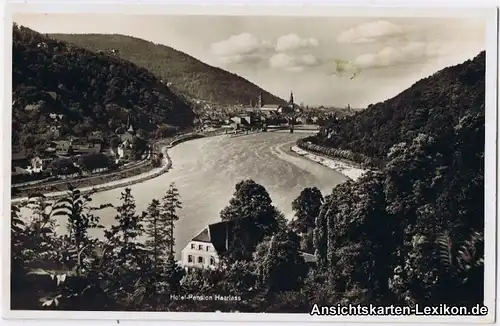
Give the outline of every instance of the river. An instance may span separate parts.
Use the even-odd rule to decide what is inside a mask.
[[[176,224],[176,252],[178,258],[180,252],[193,236],[208,224],[220,221],[219,213],[228,203],[234,192],[235,183],[250,178],[266,188],[276,206],[289,218],[293,215],[291,203],[305,187],[317,186],[325,195],[329,194],[334,186],[345,181],[346,177],[339,173],[324,166],[293,154],[289,149],[297,139],[305,137],[304,133],[269,132],[240,136],[232,138],[227,135],[197,139],[180,144],[169,150],[169,155],[172,161],[172,168],[166,173],[156,178],[130,186],[132,193],[135,198],[138,212],[144,211],[153,198],[161,199],[171,182],[174,182],[179,190],[183,207],[179,212],[180,219]],[[97,205],[107,203],[118,204],[123,187],[94,194],[92,204]],[[108,226],[114,223],[115,212],[111,207],[97,213],[101,218],[101,224]],[[92,230],[92,234],[98,236],[102,234],[102,230]],[[64,232],[64,222],[57,230]]]

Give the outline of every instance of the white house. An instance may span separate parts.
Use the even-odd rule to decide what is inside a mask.
[[[126,140],[119,144],[119,145],[116,152],[118,156],[119,159],[131,159],[132,153],[132,146],[130,141],[128,140]]]
[[[31,159],[31,165],[30,170],[35,173],[41,172],[43,169],[43,161],[40,157],[36,156]]]
[[[186,246],[181,252],[181,261],[183,266],[189,268],[213,268],[219,263],[219,257],[218,255],[226,250],[228,243],[228,234],[229,228],[227,222],[220,222],[218,223],[210,224],[196,235]]]
[[[219,255],[225,252],[229,246],[229,240],[232,235],[232,224],[229,222],[217,222],[219,223],[210,224],[196,235],[185,247],[181,252],[181,263],[184,268],[215,268],[219,261]],[[316,255],[300,252],[307,263],[313,265],[316,263]]]

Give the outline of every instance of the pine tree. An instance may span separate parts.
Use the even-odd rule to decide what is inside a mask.
[[[142,220],[141,216],[136,213],[136,204],[130,188],[126,188],[124,192],[121,195],[121,205],[116,208],[118,214],[114,217],[118,224],[111,227],[111,231],[106,234],[107,239],[113,238],[122,245],[126,247],[132,242],[137,239],[138,236],[142,234],[143,230]]]
[[[118,284],[128,296],[134,289],[133,280],[141,275],[147,266],[145,259],[145,253],[143,249],[143,244],[137,239],[143,233],[142,216],[136,213],[136,203],[129,187],[121,194],[121,205],[115,208],[118,213],[115,217],[116,225],[111,226],[110,230],[105,230],[105,236],[108,241],[108,247],[115,248],[111,251],[106,253],[109,273],[114,273],[119,276]]]
[[[146,296],[146,300],[153,310],[160,309],[160,304],[159,300],[166,292],[177,292],[180,287],[180,281],[184,275],[184,270],[175,262],[174,251],[175,240],[174,233],[174,222],[178,220],[177,210],[181,208],[181,204],[178,191],[173,183],[171,184],[161,202],[156,199],[152,200],[146,211],[143,215],[145,223],[145,233],[147,237],[145,244],[149,259],[152,265],[146,278],[143,285],[145,289]]]
[[[154,270],[159,265],[161,256],[162,256],[161,245],[164,240],[165,236],[165,231],[161,228],[160,219],[160,203],[157,199],[153,199],[146,211],[144,215],[145,229],[145,233],[148,238],[145,243],[146,248],[151,254],[154,266]]]
[[[160,218],[162,226],[166,232],[165,249],[168,250],[169,256],[174,256],[174,251],[175,242],[174,231],[175,226],[174,224],[179,218],[177,211],[182,208],[182,204],[178,190],[173,182],[171,183],[165,195],[162,199],[162,202],[160,210]]]

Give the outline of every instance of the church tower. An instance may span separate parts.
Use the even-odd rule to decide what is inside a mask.
[[[291,105],[295,104],[294,103],[293,91],[291,91],[290,95],[289,104]]]
[[[131,116],[129,111],[128,115],[127,124],[127,132],[130,132],[128,133],[134,134],[135,132],[134,128],[131,122]]]

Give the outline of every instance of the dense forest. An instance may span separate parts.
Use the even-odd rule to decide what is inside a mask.
[[[347,150],[367,156],[382,164],[386,162],[389,150],[392,146],[401,142],[411,142],[419,133],[424,133],[430,136],[445,134],[451,135],[455,126],[464,115],[484,112],[485,82],[485,52],[483,51],[473,59],[458,65],[446,68],[430,76],[419,81],[408,89],[391,99],[369,106],[367,110],[363,110],[339,123],[333,123],[321,133],[319,137],[310,139],[313,143],[327,147]],[[449,146],[444,142],[443,149]]]
[[[121,35],[85,34],[51,34],[50,36],[56,39],[66,41],[95,52],[100,51],[108,53],[112,51],[117,57],[127,60],[147,69],[162,79],[175,90],[192,98],[203,100],[211,103],[224,104],[247,104],[251,101],[255,102],[257,96],[261,91],[266,104],[280,104],[284,101],[243,78],[237,75],[204,63],[184,53],[167,46],[157,44],[133,37]]]
[[[113,131],[126,125],[129,112],[137,129],[152,130],[162,123],[183,127],[192,125],[194,117],[192,107],[175,94],[149,71],[130,62],[116,57],[95,53],[61,41],[56,41],[25,27],[14,25],[13,32],[13,122],[12,126],[14,142],[30,147],[35,142],[44,140],[50,126],[55,124],[48,115],[54,113],[62,117],[58,123],[62,135],[85,135],[94,130]]]

